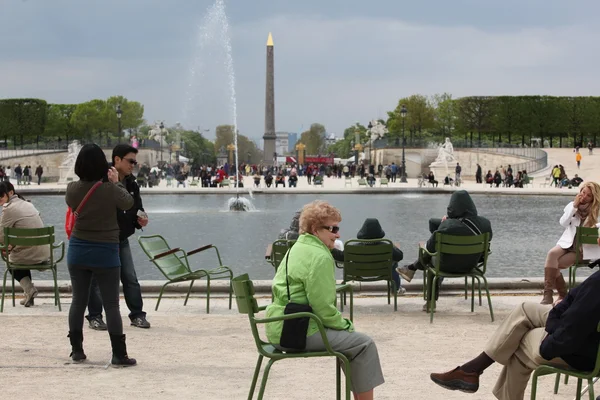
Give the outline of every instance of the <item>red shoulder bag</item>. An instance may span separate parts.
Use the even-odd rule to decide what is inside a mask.
[[[65,222],[65,229],[68,239],[70,239],[77,218],[83,207],[87,202],[89,198],[102,183],[102,180],[94,184],[83,199],[75,211],[73,211],[71,207],[67,207]]]

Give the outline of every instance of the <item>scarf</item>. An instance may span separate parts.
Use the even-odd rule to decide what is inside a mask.
[[[591,224],[591,221],[587,221],[590,211],[591,202],[586,204],[580,203],[577,208],[577,211],[579,215],[582,222],[582,226],[587,226]],[[593,227],[593,223],[592,225],[589,227]]]

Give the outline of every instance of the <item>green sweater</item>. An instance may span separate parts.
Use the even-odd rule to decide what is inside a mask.
[[[302,234],[289,252],[288,273],[291,301],[300,304],[308,304],[313,308],[313,313],[319,317],[326,328],[353,332],[354,328],[351,321],[342,317],[335,305],[336,295],[336,285],[334,271],[334,260],[329,249],[316,237],[310,234]],[[273,280],[272,289],[274,297],[273,303],[267,307],[266,313],[267,317],[275,317],[284,315],[284,309],[288,302],[286,280],[286,270],[285,265],[287,253],[281,263]],[[283,321],[267,323],[266,334],[269,342],[273,344],[279,344],[283,325]],[[312,318],[306,336],[310,336],[318,332],[318,327]]]

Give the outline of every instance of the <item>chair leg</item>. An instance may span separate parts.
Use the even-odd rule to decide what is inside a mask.
[[[353,321],[353,289],[354,288],[350,287],[350,319],[352,323]],[[344,296],[345,298],[345,295]]]
[[[53,276],[54,280],[55,303],[58,307],[59,311],[62,311],[60,300],[60,296],[58,287],[57,282],[57,273],[56,269],[52,269]]]
[[[336,356],[336,400],[341,400],[341,368],[340,361]]]
[[[474,312],[474,289],[475,285],[474,283],[475,279],[473,278],[472,277],[471,286],[471,312]]]
[[[391,303],[391,296],[390,298],[391,290],[391,286],[389,280],[387,283],[387,295],[388,305],[392,304]]]
[[[15,285],[14,274],[11,281],[12,283],[12,302],[14,308],[16,306],[15,301]]]
[[[230,270],[229,284],[230,282],[229,289],[229,310],[233,309],[232,308],[232,297],[233,291],[232,284],[233,274]]]
[[[487,280],[484,276],[480,277],[483,279],[484,283],[484,289],[485,289],[488,301],[489,309],[492,323],[493,321],[494,323],[494,317],[493,310],[490,293],[489,294],[489,289]]]
[[[207,298],[206,309],[206,313],[209,314],[210,312],[210,276],[207,276],[207,290],[206,294]]]
[[[348,360],[344,358],[343,362],[344,366],[345,384],[345,398],[346,400],[350,400],[351,396],[351,375],[350,364]]]
[[[274,359],[270,359],[263,373],[263,377],[261,382],[261,386],[259,391],[258,400],[262,400],[266,386],[267,381],[269,372],[272,365],[275,361]]]
[[[580,378],[578,378],[577,383],[577,387],[576,391],[577,395],[576,396],[576,400],[580,400],[581,399],[582,383],[582,379]]]
[[[195,281],[196,280],[192,280],[189,287],[184,303],[184,306],[186,306],[190,295],[192,290],[193,285]]]
[[[478,280],[478,285],[479,301],[479,306],[482,306],[482,300],[481,287],[481,283],[479,279]]]
[[[254,373],[248,398],[248,400],[252,400],[254,393],[260,370],[263,358],[263,356],[259,354]]]
[[[155,311],[157,311],[164,291],[166,286],[170,283],[168,282],[163,285],[159,294],[159,296],[155,307]]]
[[[588,387],[589,399],[591,400],[595,400],[594,387],[594,380],[590,379],[588,379]]]
[[[554,389],[554,394],[557,394],[558,392],[559,387],[560,383],[560,379],[561,375],[562,374],[558,373],[556,375]]]
[[[430,321],[430,323],[432,323],[435,310],[435,306],[436,302],[435,298],[436,292],[436,288],[438,280],[438,276],[434,276],[432,280],[433,281],[431,287],[431,297],[429,301]]]
[[[465,301],[468,297],[468,277],[465,276],[464,294]]]
[[[397,298],[398,288],[394,287],[396,286],[395,283],[391,283],[393,292],[394,302],[394,310],[396,313],[397,309]]]
[[[4,274],[2,290],[2,297],[0,307],[0,312],[4,312],[3,311],[5,296],[6,284],[6,279],[8,271],[8,269],[6,269]]]
[[[536,395],[537,387],[538,376],[536,371],[535,370],[532,377],[531,396],[531,400],[535,400],[536,399]]]

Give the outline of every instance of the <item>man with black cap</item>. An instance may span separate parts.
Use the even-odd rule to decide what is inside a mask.
[[[478,216],[476,206],[467,191],[461,190],[453,193],[447,208],[447,215],[440,219],[429,219],[429,228],[431,235],[426,244],[421,244],[431,253],[435,252],[436,244],[436,232],[460,236],[466,236],[479,235],[483,233],[489,233],[491,241],[492,233],[491,222],[485,217]],[[443,258],[440,268],[443,272],[458,273],[468,272],[473,269],[478,263],[481,257],[478,253],[470,255],[448,255]],[[423,266],[418,259],[411,264],[402,266],[397,268],[397,273],[409,282],[410,282],[414,276],[416,270],[424,270]],[[427,312],[428,301],[422,309]],[[427,294],[431,294],[431,288],[428,288]],[[439,294],[439,290],[437,290],[435,295]],[[432,278],[427,280],[432,283]]]

